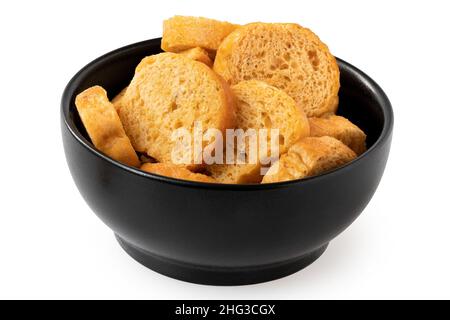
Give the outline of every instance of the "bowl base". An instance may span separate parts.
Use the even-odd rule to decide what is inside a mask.
[[[308,266],[321,256],[329,244],[323,246],[318,249],[296,258],[281,262],[267,265],[234,268],[230,267],[211,267],[186,263],[158,256],[139,248],[116,235],[116,238],[123,249],[135,260],[150,269],[159,273],[175,279],[198,284],[231,286],[234,285],[246,285],[259,283],[278,279],[292,274]]]

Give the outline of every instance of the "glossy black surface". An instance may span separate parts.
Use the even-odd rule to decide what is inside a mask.
[[[61,115],[61,127],[67,162],[74,180],[81,194],[92,209],[116,234],[122,246],[135,259],[154,270],[179,279],[193,282],[224,285],[253,283],[274,279],[297,271],[315,260],[324,250],[327,244],[355,220],[371,199],[382,176],[388,156],[392,136],[393,114],[388,99],[376,83],[356,68],[340,60],[341,84],[339,112],[361,127],[368,135],[369,150],[350,164],[328,173],[304,180],[265,185],[232,185],[206,184],[182,181],[150,174],[117,163],[94,149],[86,135],[75,108],[74,99],[79,92],[93,85],[103,85],[111,98],[128,84],[133,75],[133,70],[143,57],[159,52],[160,39],[154,39],[122,48],[101,57],[82,69],[69,83],[62,98]]]

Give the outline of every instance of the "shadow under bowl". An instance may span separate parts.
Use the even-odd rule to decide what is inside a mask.
[[[341,75],[340,103],[339,114],[348,118],[367,133],[368,150],[349,164],[324,174],[302,180],[260,185],[234,185],[208,184],[178,180],[144,172],[117,162],[95,149],[84,129],[74,104],[76,95],[90,86],[99,85],[105,88],[111,98],[127,85],[132,78],[136,66],[143,57],[160,52],[160,39],[152,39],[116,50],[93,61],[75,75],[64,90],[61,107],[61,125],[64,148],[69,169],[80,192],[90,207],[103,222],[114,231],[120,244],[127,253],[142,264],[158,272],[177,279],[196,283],[220,285],[237,285],[257,283],[275,279],[291,274],[309,265],[324,252],[329,242],[351,224],[365,208],[376,190],[387,162],[393,130],[393,113],[389,100],[379,86],[365,74],[348,63],[338,59]]]

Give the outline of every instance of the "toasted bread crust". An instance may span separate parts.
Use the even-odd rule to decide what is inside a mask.
[[[237,29],[227,36],[221,44],[217,52],[213,69],[229,82],[235,84],[243,80],[256,79],[264,81],[287,92],[298,104],[302,106],[306,114],[311,117],[335,112],[338,104],[339,76],[339,71],[336,59],[332,56],[327,47],[312,31],[295,24],[267,23],[251,23]]]
[[[309,120],[311,131],[311,136],[315,137],[328,136],[334,137],[344,143],[358,155],[362,154],[366,149],[366,134],[362,130],[347,119],[341,116],[332,115],[320,118],[310,118]]]
[[[163,35],[161,44],[161,48],[165,51],[174,52],[178,52],[196,47],[200,47],[209,51],[213,51],[217,50],[220,44],[225,37],[239,26],[229,23],[201,17],[181,16],[175,16],[164,21],[163,26]]]
[[[214,179],[206,175],[198,173],[194,173],[185,168],[175,165],[171,164],[155,163],[144,163],[140,169],[144,171],[161,175],[178,179],[193,181],[210,183],[214,183],[215,181]]]
[[[204,130],[211,128],[217,129],[223,132],[228,128],[234,128],[235,103],[229,87],[224,80],[204,64],[190,59],[182,55],[171,53],[162,53],[144,58],[137,67],[135,75],[123,98],[123,103],[119,111],[119,115],[134,147],[137,151],[146,153],[161,163],[172,163],[172,153],[175,143],[172,138],[173,132],[180,128],[184,128],[193,134],[194,121],[200,122]],[[193,162],[191,167],[195,167]]]
[[[281,156],[279,161],[272,166],[264,177],[261,183],[270,183],[277,182],[300,179],[323,173],[336,168],[356,158],[356,154],[342,142],[332,137],[325,136],[323,137],[308,137],[300,140],[289,149],[288,153]]]
[[[95,147],[113,159],[131,166],[139,167],[140,162],[125,132],[119,117],[114,107],[109,101],[105,90],[99,86],[94,86],[77,95],[75,102],[78,112],[85,127]]]
[[[209,67],[211,68],[213,65],[213,63],[209,56],[207,51],[199,47],[195,47],[190,49],[179,52],[180,54],[184,55],[189,58],[203,63]]]

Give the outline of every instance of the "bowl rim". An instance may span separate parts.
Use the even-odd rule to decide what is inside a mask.
[[[349,170],[359,162],[370,155],[375,149],[379,148],[387,142],[393,130],[394,118],[393,109],[388,97],[380,86],[371,78],[365,73],[356,67],[341,59],[336,57],[339,67],[344,66],[352,75],[357,77],[364,82],[365,86],[375,92],[380,101],[381,110],[383,115],[384,124],[381,132],[378,138],[369,149],[350,162],[337,168],[318,175],[301,179],[280,182],[263,184],[229,184],[198,182],[173,178],[143,171],[137,168],[126,165],[111,158],[95,148],[80,132],[73,121],[68,119],[71,102],[80,81],[84,76],[94,70],[107,59],[111,59],[129,51],[130,53],[138,48],[150,45],[160,44],[161,38],[154,38],[124,46],[109,52],[95,59],[86,65],[75,74],[68,83],[65,88],[61,100],[61,107],[60,112],[65,126],[78,143],[94,155],[127,172],[141,177],[165,183],[174,184],[180,186],[194,188],[201,188],[221,190],[248,191],[282,188],[293,186],[301,186],[313,180],[315,181]]]

